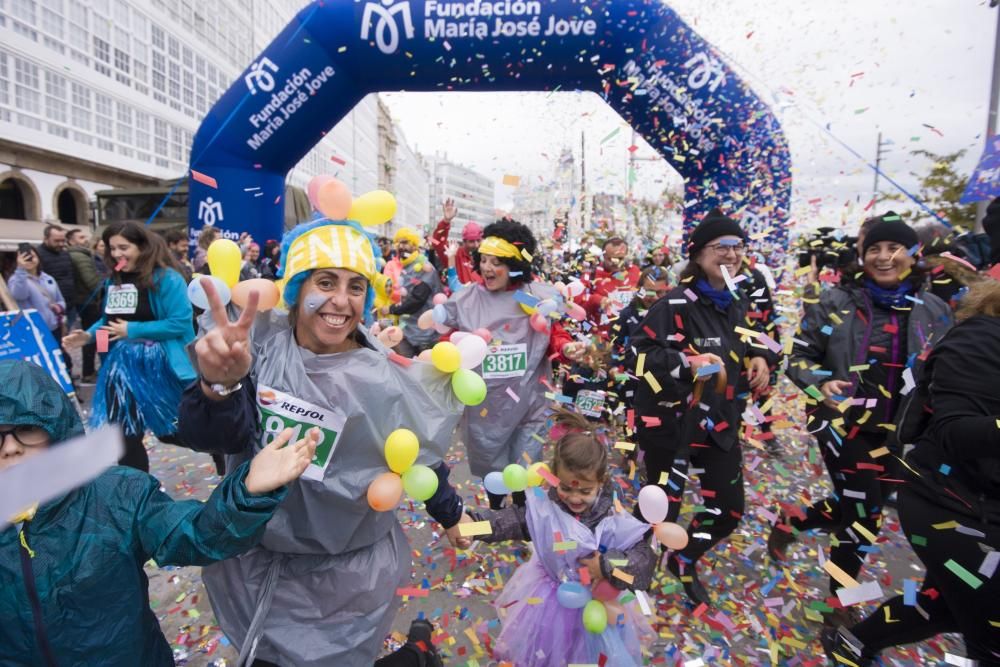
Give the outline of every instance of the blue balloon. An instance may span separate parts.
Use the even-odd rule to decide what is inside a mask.
[[[503,473],[499,471],[495,471],[487,474],[484,479],[484,485],[487,491],[496,495],[507,495],[511,492],[506,486],[503,479]]]
[[[444,324],[447,320],[447,310],[443,304],[438,304],[433,306],[432,312],[432,316],[435,323],[440,324]]]
[[[201,277],[192,279],[187,288],[187,296],[193,305],[203,310],[209,310],[210,307],[208,301],[207,296],[200,282]],[[209,278],[213,283],[223,305],[228,305],[231,299],[231,290],[222,279],[214,276],[204,276]]]
[[[590,589],[575,581],[568,581],[560,584],[557,590],[557,599],[561,606],[573,609],[579,609],[585,607],[592,598]]]
[[[504,14],[469,13],[469,0],[314,2],[309,3],[235,79],[204,118],[190,149],[189,225],[192,232],[213,224],[232,239],[244,230],[259,239],[280,238],[285,226],[286,174],[369,92],[405,90],[417,92],[450,89],[465,91],[595,91],[685,178],[685,228],[690,231],[711,208],[720,206],[739,221],[744,231],[780,252],[786,247],[792,178],[790,150],[777,117],[716,51],[664,1],[637,2],[618,0],[534,0],[482,3],[505,7]],[[533,53],[510,67],[511,54]]]

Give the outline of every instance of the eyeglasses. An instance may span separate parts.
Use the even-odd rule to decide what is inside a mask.
[[[725,256],[730,249],[738,255],[743,255],[746,251],[746,243],[737,243],[733,244],[729,243],[717,243],[708,245],[704,246],[711,249],[719,256]]]
[[[49,435],[45,430],[39,427],[30,425],[19,425],[12,428],[4,429],[0,429],[0,442],[1,444],[7,435],[12,435],[22,446],[32,447],[44,445],[49,442]]]

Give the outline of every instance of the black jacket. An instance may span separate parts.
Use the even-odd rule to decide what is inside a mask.
[[[67,304],[74,303],[76,292],[73,263],[68,251],[54,252],[42,243],[36,247],[41,263],[41,269],[55,280]]]
[[[844,380],[852,382],[851,394],[875,400],[878,404],[871,407],[854,405],[843,414],[849,424],[860,423],[865,431],[882,432],[893,419],[901,387],[891,387],[888,398],[873,386],[879,384],[878,375],[885,370],[871,360],[880,354],[878,340],[886,337],[883,322],[885,313],[874,304],[867,289],[852,285],[836,287],[823,292],[818,301],[807,304],[785,373],[807,396],[806,401],[810,406],[821,405],[811,420],[835,419],[841,415],[822,405],[821,385],[831,380]],[[911,369],[913,383],[922,377],[924,363],[931,349],[953,325],[953,318],[949,306],[925,289],[917,293],[911,310],[897,313],[905,322],[906,332],[899,327],[899,336],[905,338],[905,366]]]
[[[643,361],[635,397],[638,429],[657,428],[664,438],[679,440],[681,446],[706,442],[711,431],[711,442],[727,452],[737,443],[741,417],[749,392],[745,361],[752,357],[763,357],[772,368],[778,362],[778,355],[765,345],[737,332],[735,327],[764,333],[760,320],[748,318],[748,300],[745,295],[723,311],[689,284],[681,284],[655,303],[631,339],[638,359]],[[699,405],[688,406],[695,380],[686,362],[685,352],[691,354],[714,353],[724,360],[729,383],[722,395],[714,393],[714,379],[707,382]],[[644,376],[650,372],[659,387],[659,392]],[[693,290],[698,298],[692,302],[685,293]]]
[[[935,348],[928,361],[930,385],[930,406],[934,412],[927,430],[907,459],[912,489],[937,504],[995,525],[1000,524],[1000,392],[997,379],[1000,375],[1000,317],[974,316],[956,326]]]

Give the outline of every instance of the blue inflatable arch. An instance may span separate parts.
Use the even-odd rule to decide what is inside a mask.
[[[774,115],[705,42],[666,5],[658,1],[588,0],[318,0],[303,10],[253,62],[209,112],[195,136],[191,152],[190,225],[193,230],[210,223],[228,231],[250,231],[257,239],[279,238],[283,228],[283,195],[286,175],[315,144],[368,93],[383,91],[509,91],[590,90],[598,93],[685,178],[685,223],[690,224],[719,204],[768,242],[784,247],[791,185],[790,160],[784,135]]]

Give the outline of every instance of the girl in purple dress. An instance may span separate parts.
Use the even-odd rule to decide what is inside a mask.
[[[476,521],[489,521],[493,533],[477,538],[487,542],[530,539],[534,546],[533,555],[512,577],[495,603],[503,625],[493,657],[524,667],[598,663],[603,653],[607,667],[642,665],[642,646],[650,643],[654,634],[637,601],[651,583],[657,556],[645,537],[650,526],[635,518],[618,504],[608,473],[608,449],[592,430],[594,426],[575,413],[559,412],[550,438],[556,441],[551,471],[559,480],[545,492],[540,487],[528,488],[526,505],[471,512]],[[582,607],[589,597],[603,602],[608,622],[603,632],[595,633],[585,629]]]

